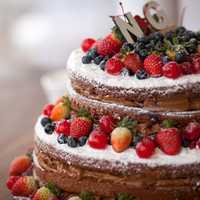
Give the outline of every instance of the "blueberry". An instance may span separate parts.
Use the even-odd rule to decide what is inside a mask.
[[[122,50],[126,52],[132,52],[130,51],[134,50],[134,45],[130,43],[126,42],[125,42],[122,47]]]
[[[52,122],[52,120],[50,118],[46,117],[44,117],[43,119],[42,117],[41,124],[44,128],[47,124],[51,124]]]
[[[104,57],[100,55],[101,56],[97,56],[94,60],[94,62],[97,66],[98,65],[100,64]]]
[[[130,76],[131,75],[131,71],[129,69],[125,68],[123,68],[121,72],[121,75],[124,76]]]
[[[175,56],[175,58],[176,62],[180,63],[185,61],[186,60],[186,56],[187,56],[185,52],[177,52]]]
[[[148,55],[148,51],[145,49],[141,49],[138,53],[140,57],[140,58],[144,60]]]
[[[137,42],[141,43],[146,44],[148,41],[147,37],[141,37],[137,39]]]
[[[174,35],[174,32],[172,31],[170,31],[166,33],[165,36],[166,39],[171,41]]]
[[[196,32],[196,38],[199,42],[200,40],[200,32],[198,32],[200,31]]]
[[[163,56],[162,59],[163,64],[165,64],[169,62],[170,60],[168,56]]]
[[[182,146],[186,148],[190,145],[190,141],[184,138],[182,140]]]
[[[157,41],[161,41],[163,38],[163,34],[159,32],[155,32],[154,34],[153,32],[153,39]]]
[[[197,47],[195,46],[191,46],[186,48],[189,54],[190,53],[191,54],[196,52],[197,51]]]
[[[181,27],[176,28],[176,34],[180,35],[184,34],[186,30],[185,27],[181,26]]]
[[[77,147],[78,143],[76,139],[70,136],[69,136],[67,140],[68,147],[69,146],[74,148]]]
[[[82,62],[83,64],[87,64],[91,63],[92,59],[92,57],[90,56],[83,56],[82,58]]]
[[[136,42],[135,45],[135,51],[137,54],[140,50],[145,48],[145,45],[142,43],[140,43]]]
[[[98,54],[96,48],[92,48],[92,50],[91,48],[87,54],[88,57],[89,55],[92,59],[93,60],[98,56],[100,55]]]
[[[59,144],[63,144],[67,143],[67,136],[63,135],[65,134],[60,134],[59,136],[58,134],[57,140]]]
[[[132,145],[134,147],[136,147],[137,143],[139,143],[142,139],[141,133],[137,133],[133,136]]]
[[[88,137],[86,136],[82,136],[84,137],[80,137],[78,141],[79,146],[84,146],[86,144]]]
[[[45,133],[48,134],[52,134],[54,132],[55,126],[54,124],[46,124],[46,126],[44,128]]]
[[[141,70],[137,70],[136,73],[136,77],[140,80],[148,78],[148,73],[143,69],[139,69]]]
[[[154,115],[150,116],[150,122],[153,124],[155,124],[159,122],[159,117],[157,115]]]

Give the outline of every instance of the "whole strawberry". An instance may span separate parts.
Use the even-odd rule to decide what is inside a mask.
[[[147,72],[153,77],[158,77],[162,75],[162,68],[163,64],[160,56],[155,54],[152,54],[148,56],[144,61],[144,67]]]
[[[81,49],[85,52],[88,52],[92,46],[93,46],[96,41],[97,40],[95,40],[92,38],[88,38],[84,39],[81,45]]]
[[[6,185],[9,190],[13,190],[12,189],[13,186],[20,177],[21,176],[10,176],[6,182]]]
[[[12,187],[11,191],[14,196],[21,196],[28,197],[32,195],[32,194],[36,192],[37,188],[37,184],[35,180],[32,176],[24,176],[22,177],[21,177],[16,181]]]
[[[181,76],[183,72],[181,66],[182,65],[180,65],[174,61],[170,61],[172,62],[169,62],[164,65],[162,71],[163,69],[163,75],[168,78],[175,79]]]
[[[105,38],[96,42],[96,46],[97,52],[99,55],[105,56],[109,55],[107,56],[112,56],[120,51],[121,45],[122,47],[122,42],[113,34],[108,35],[106,38]]]
[[[124,66],[122,62],[118,59],[114,58],[109,59],[106,63],[105,68],[106,72],[112,75],[119,75],[121,73],[122,69]]]
[[[9,169],[9,175],[11,176],[15,176],[20,175],[28,170],[32,163],[32,161],[29,156],[25,155],[17,157],[11,162]]]
[[[103,115],[99,121],[99,125],[102,131],[103,131],[108,134],[110,134],[113,130],[115,126],[115,123],[113,117],[109,115],[104,115],[104,117]]]
[[[142,63],[138,54],[134,53],[129,53],[131,54],[126,55],[124,59],[123,58],[123,63],[125,67],[129,69],[134,73],[138,70],[141,69],[142,65]]]
[[[119,124],[119,126],[112,131],[111,136],[111,141],[112,147],[114,150],[114,151],[118,152],[118,153],[123,151],[127,149],[129,146],[132,140],[132,134],[131,130],[133,126],[133,123],[128,118],[124,118]]]
[[[78,116],[72,120],[74,121],[71,122],[70,131],[70,136],[74,137],[75,138],[80,138],[80,137],[89,135],[90,132],[92,128],[93,123],[92,122],[90,114],[86,111],[85,110],[81,110],[78,114]]]
[[[34,195],[32,199],[33,200],[58,200],[58,198],[46,187],[44,186],[39,189],[37,191]]]
[[[70,115],[71,108],[70,106],[70,102],[68,98],[69,97],[63,97],[62,100],[63,101],[61,101],[55,105],[51,112],[50,119],[53,121],[58,121],[69,117]]]
[[[65,136],[69,136],[70,132],[70,122],[64,119],[65,120],[63,120],[57,124],[55,130],[57,134],[64,134]]]
[[[192,68],[193,66],[193,72],[196,73],[200,73],[200,56],[198,55],[199,56],[194,56],[192,59],[192,66],[193,64]]]
[[[50,117],[52,111],[54,107],[54,105],[52,104],[48,104],[44,106],[42,113],[44,115]]]
[[[156,141],[161,150],[165,153],[169,155],[175,155],[179,153],[181,149],[181,136],[177,128],[164,128],[166,129],[161,129],[161,131],[157,133],[156,137]]]
[[[184,137],[190,141],[195,141],[199,139],[200,137],[200,124],[196,122],[191,122],[186,126],[184,134]]]

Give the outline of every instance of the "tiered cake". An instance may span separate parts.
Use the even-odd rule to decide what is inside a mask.
[[[119,28],[115,26],[110,34],[99,41],[89,38],[83,41],[81,48],[73,51],[70,56],[67,63],[66,88],[67,96],[62,97],[56,103],[46,105],[35,127],[35,142],[33,155],[34,171],[34,177],[42,184],[51,182],[61,189],[64,194],[76,194],[87,192],[99,198],[154,200],[200,200],[200,74],[200,56],[199,51],[200,33],[187,30],[183,27],[179,27],[166,33],[157,32],[141,17],[135,15],[135,20],[140,24],[142,29],[147,32],[146,36],[138,38],[134,44],[126,42]],[[87,196],[87,200],[93,197]]]

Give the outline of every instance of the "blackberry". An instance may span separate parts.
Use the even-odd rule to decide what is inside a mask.
[[[142,43],[140,43],[136,42],[135,45],[135,51],[137,54],[140,50],[145,48],[145,45]]]
[[[88,137],[86,136],[82,136],[84,137],[80,137],[78,141],[79,146],[84,146],[86,144]]]
[[[136,146],[142,139],[141,133],[136,133],[133,137],[132,142],[132,146],[135,147],[136,147]]]
[[[82,58],[82,62],[83,64],[87,64],[91,63],[92,59],[92,57],[87,55],[88,56],[83,56]]]
[[[50,118],[46,117],[44,117],[43,119],[42,117],[41,124],[44,128],[47,124],[51,124],[52,122],[52,120]]]
[[[165,64],[169,62],[170,61],[169,57],[165,55],[166,56],[162,56],[162,60],[163,64]]]
[[[176,28],[176,30],[175,30],[177,35],[183,35],[184,34],[186,30],[185,27],[181,26],[181,27]]]
[[[139,69],[141,70],[137,70],[136,73],[136,77],[140,80],[148,78],[148,73],[143,69]]]
[[[140,57],[140,58],[144,60],[148,55],[148,51],[145,49],[141,49],[138,53]]]
[[[131,76],[132,74],[130,70],[126,68],[123,68],[121,72],[121,75],[124,76]]]
[[[58,134],[57,140],[59,144],[66,144],[67,142],[67,136],[63,135],[65,134],[60,134],[59,136]]]
[[[53,133],[55,129],[55,124],[46,124],[46,127],[45,125],[44,130],[46,134],[53,134]]]
[[[97,66],[98,65],[100,64],[104,57],[100,55],[101,56],[97,56],[94,60],[94,62]]]
[[[73,148],[77,147],[78,143],[76,139],[70,136],[69,136],[67,140],[67,143],[69,147],[73,147]]]

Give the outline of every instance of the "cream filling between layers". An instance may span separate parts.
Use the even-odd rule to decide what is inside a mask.
[[[147,159],[142,159],[138,157],[134,148],[130,148],[125,151],[121,153],[117,153],[113,150],[111,145],[108,145],[106,149],[101,150],[97,150],[92,148],[87,144],[82,147],[72,148],[65,144],[59,144],[57,141],[57,136],[54,132],[52,135],[45,134],[44,129],[40,123],[42,115],[40,116],[35,126],[35,141],[37,142],[38,139],[43,143],[51,146],[63,154],[69,154],[73,156],[77,156],[85,160],[89,159],[100,160],[105,160],[112,164],[112,166],[122,166],[126,168],[129,164],[144,164],[150,167],[162,166],[167,165],[177,166],[191,164],[200,163],[200,149],[195,149],[191,150],[187,148],[182,148],[181,152],[177,155],[173,156],[169,156],[161,152],[157,147],[155,154],[151,158]]]
[[[182,87],[182,86],[196,83],[200,83],[200,74],[185,75],[179,78],[175,79],[175,80],[164,77],[154,78],[150,78],[142,80],[139,80],[135,77],[125,76],[117,75],[119,76],[114,76],[107,73],[101,70],[99,66],[93,63],[89,64],[83,64],[81,60],[82,60],[82,57],[86,54],[80,49],[75,49],[71,54],[68,60],[67,65],[67,70],[72,73],[81,77],[90,82],[94,82],[94,81],[100,85],[110,86],[115,87],[119,87],[128,89],[151,88],[157,88],[168,87],[172,88],[169,90],[178,90],[179,86]]]

